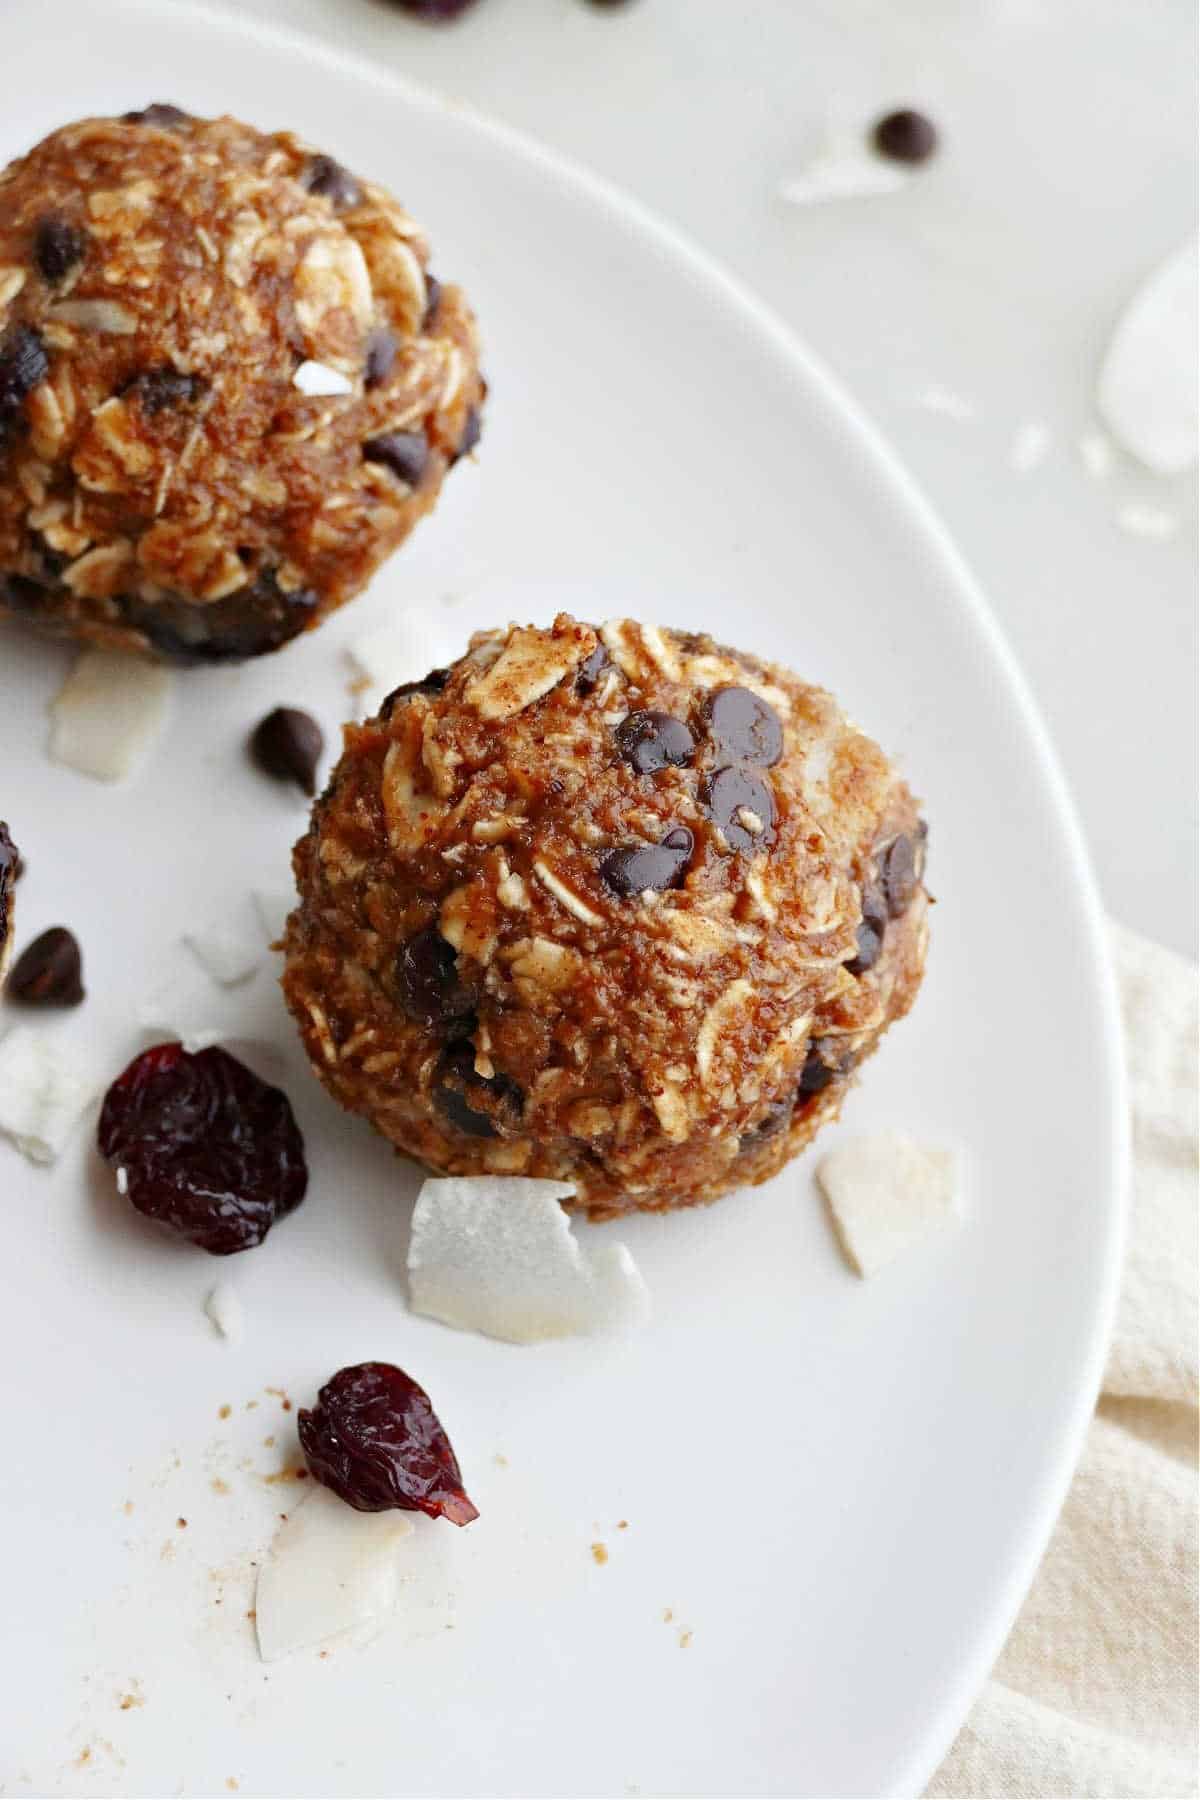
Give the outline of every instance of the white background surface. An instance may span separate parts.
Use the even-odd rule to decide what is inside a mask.
[[[1194,955],[1196,924],[1194,509],[1189,478],[1166,484],[1124,464],[1108,487],[1097,487],[1081,469],[1075,439],[1090,425],[1093,376],[1110,328],[1138,279],[1193,229],[1194,6],[1183,0],[638,0],[609,12],[580,0],[483,0],[457,23],[439,28],[416,22],[384,0],[241,0],[240,10],[313,31],[522,128],[627,188],[721,259],[803,334],[877,420],[933,499],[981,579],[1031,681],[1067,767],[1108,908],[1125,923]],[[903,194],[796,209],[778,198],[778,183],[805,160],[831,103],[866,120],[907,101],[926,107],[944,129],[945,153]],[[1113,522],[1117,501],[1137,496],[1179,511],[1181,529],[1168,544],[1132,539]],[[1023,480],[1006,460],[1016,429],[1035,419],[1055,432],[1053,455]],[[931,415],[914,398],[933,382],[971,400],[972,422]],[[613,304],[636,313],[636,297],[614,293]],[[805,493],[796,492],[797,532],[803,532]],[[714,458],[741,453],[738,445],[713,445]]]

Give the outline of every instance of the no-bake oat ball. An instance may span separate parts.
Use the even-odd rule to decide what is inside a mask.
[[[389,195],[285,132],[266,135],[232,119],[202,120],[160,104],[120,119],[89,119],[58,130],[0,175],[0,608],[88,640],[190,663],[238,659],[278,648],[357,592],[436,500],[446,469],[476,444],[483,391],[473,317],[460,290],[433,279],[423,232]]]
[[[376,718],[346,730],[344,753],[294,855],[301,902],[288,923],[285,992],[318,1075],[341,1104],[364,1115],[399,1148],[438,1171],[516,1173],[563,1179],[593,1215],[694,1204],[772,1175],[836,1112],[856,1069],[915,998],[926,949],[925,832],[913,797],[879,748],[846,720],[831,697],[782,669],[692,635],[619,620],[596,629],[563,615],[549,629],[517,628],[476,636],[463,660],[391,695]]]

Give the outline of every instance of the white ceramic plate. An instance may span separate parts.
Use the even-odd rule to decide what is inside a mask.
[[[85,1131],[48,1174],[0,1146],[6,1261],[2,1784],[9,1793],[337,1795],[879,1795],[920,1791],[1000,1646],[1060,1503],[1098,1377],[1119,1254],[1123,1152],[1117,1040],[1096,903],[1071,810],[1045,737],[994,625],[941,529],[884,448],[802,349],[738,287],[630,203],[509,134],[322,49],[175,7],[21,2],[5,11],[4,159],[68,118],[162,99],[295,129],[391,185],[432,229],[437,269],[467,283],[483,323],[494,396],[478,467],[456,472],[435,517],[362,600],[313,638],[255,666],[182,678],[160,755],[125,787],[104,789],[45,760],[46,709],[69,655],[7,628],[0,636],[4,811],[30,861],[19,895],[20,938],[62,919],[85,944],[88,1005],[54,1028],[95,1040],[114,1073],[140,1044],[133,1004],[184,959],[176,935],[261,886],[281,886],[304,811],[246,766],[245,731],[278,702],[310,705],[331,729],[349,712],[343,646],[400,606],[431,608],[454,634],[505,616],[547,618],[558,604],[708,626],[829,686],[904,764],[928,808],[937,907],[927,988],[848,1104],[839,1132],[894,1126],[964,1147],[971,1167],[969,1222],[865,1285],[842,1266],[813,1190],[811,1156],[770,1185],[695,1214],[620,1226],[652,1285],[656,1322],[637,1339],[516,1349],[455,1333],[406,1312],[403,1270],[411,1172],[323,1096],[299,1059],[267,966],[212,1013],[262,1046],[247,1055],[291,1090],[310,1147],[311,1198],[259,1251],[223,1264],[159,1238],[118,1201]],[[296,1488],[263,1480],[294,1447],[294,1420],[272,1388],[305,1401],[334,1367],[370,1356],[396,1359],[427,1385],[455,1438],[481,1522],[417,1533],[401,1609],[375,1641],[261,1667],[250,1621],[254,1566]],[[200,1305],[217,1276],[233,1277],[249,1318],[241,1349],[217,1342]]]

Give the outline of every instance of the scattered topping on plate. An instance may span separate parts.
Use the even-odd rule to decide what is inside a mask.
[[[164,667],[103,650],[86,650],[78,658],[53,703],[50,754],[58,762],[99,780],[116,781],[130,773],[150,750],[162,727],[171,683],[170,673]]]
[[[260,1655],[266,1663],[315,1645],[390,1612],[397,1598],[399,1573],[395,1551],[399,1542],[413,1531],[412,1523],[400,1512],[363,1513],[346,1506],[329,1490],[315,1484],[292,1506],[259,1571],[255,1599],[255,1621]]]
[[[602,1242],[583,1250],[560,1203],[572,1195],[572,1188],[557,1182],[527,1178],[480,1176],[426,1180],[420,1192],[412,1219],[408,1264],[412,1308],[456,1327],[519,1344],[646,1323],[650,1313],[649,1292],[625,1245]]]
[[[825,142],[801,169],[783,181],[779,189],[782,199],[793,204],[811,204],[849,198],[866,198],[894,193],[909,184],[912,171],[874,155],[857,130],[830,130]]]
[[[936,127],[927,116],[913,109],[898,109],[882,117],[873,128],[871,140],[877,152],[890,160],[910,165],[919,165],[930,159],[938,147],[939,135]]]
[[[865,1277],[875,1274],[900,1254],[958,1215],[958,1160],[952,1152],[925,1147],[897,1133],[848,1140],[822,1157],[815,1174],[828,1203],[841,1246],[855,1271]]]
[[[463,1526],[478,1518],[478,1510],[467,1497],[452,1446],[423,1389],[394,1364],[369,1362],[340,1369],[320,1390],[316,1408],[299,1410],[298,1433],[311,1474],[350,1506],[362,1512],[413,1510]]]
[[[236,986],[254,973],[262,959],[263,945],[257,912],[244,902],[236,910],[204,929],[183,934],[182,941],[216,983],[226,987]]]
[[[12,948],[14,921],[13,890],[21,870],[20,854],[11,837],[6,824],[0,820],[0,979],[4,978]]]
[[[28,1006],[76,1006],[84,1000],[85,992],[82,983],[82,962],[80,948],[74,936],[67,928],[59,926],[48,929],[31,942],[16,960],[8,977],[5,991],[9,999]]]
[[[1198,272],[1196,244],[1191,240],[1166,260],[1138,290],[1119,321],[1102,364],[1097,389],[1097,405],[1104,422],[1123,447],[1154,471],[1163,475],[1183,472],[1196,461],[1198,441],[1198,374],[1195,350],[1198,327]]]
[[[204,1310],[219,1336],[234,1344],[240,1343],[244,1336],[244,1309],[232,1282],[222,1281],[209,1292],[204,1303]]]
[[[263,772],[278,780],[293,782],[310,798],[315,795],[317,767],[324,747],[324,738],[319,724],[304,710],[280,706],[264,717],[250,736],[248,747],[252,759]]]
[[[124,1177],[124,1189],[133,1206],[214,1255],[226,1255],[258,1245],[276,1221],[301,1204],[308,1181],[303,1142],[286,1095],[220,1048],[212,1047],[191,1055],[177,1042],[153,1047],[135,1058],[107,1091],[98,1126],[99,1151]]]
[[[0,1129],[31,1162],[51,1164],[61,1152],[84,1111],[99,1090],[100,1082],[58,1035],[24,1026],[11,1030],[0,1043]]]

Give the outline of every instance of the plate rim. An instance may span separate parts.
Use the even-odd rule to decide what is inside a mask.
[[[544,144],[530,132],[309,31],[239,12],[210,0],[174,0],[169,12],[156,0],[101,0],[99,9],[142,16],[169,32],[171,18],[188,17],[199,25],[332,68],[490,141],[585,203],[615,217],[746,322],[792,370],[833,431],[860,454],[879,486],[907,519],[981,639],[1019,718],[1053,810],[1084,926],[1086,956],[1103,1033],[1100,1049],[1108,1090],[1108,1187],[1090,1341],[1076,1374],[1059,1445],[1030,1500],[1029,1526],[999,1578],[999,1593],[986,1623],[939,1698],[935,1713],[915,1736],[889,1789],[894,1796],[920,1796],[944,1759],[1010,1633],[1048,1545],[1079,1461],[1102,1379],[1117,1312],[1129,1217],[1131,1177],[1128,1093],[1119,998],[1107,920],[1073,795],[1032,689],[985,592],[933,503],[873,418],[800,333],[707,249],[652,207],[572,156]],[[49,0],[39,13],[78,14],[81,0]],[[97,7],[87,7],[89,28],[95,29]]]

